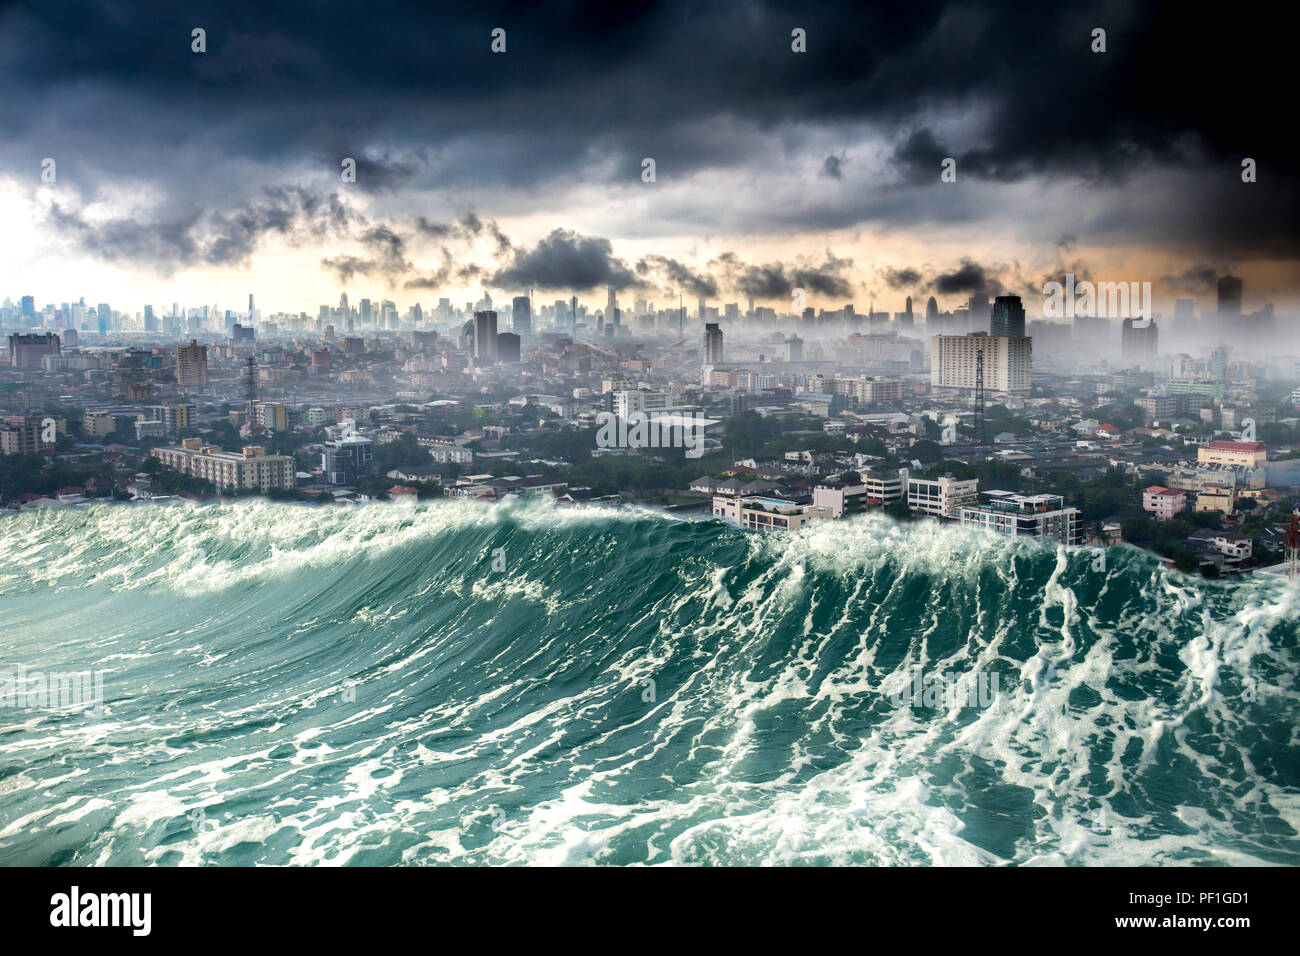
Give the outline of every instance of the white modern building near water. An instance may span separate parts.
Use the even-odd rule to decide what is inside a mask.
[[[1063,496],[1044,494],[1026,496],[998,490],[984,493],[988,499],[987,504],[961,507],[958,511],[958,519],[962,525],[977,526],[1002,535],[1012,537],[1026,536],[1055,541],[1068,545],[1081,544],[1078,509],[1064,506]]]

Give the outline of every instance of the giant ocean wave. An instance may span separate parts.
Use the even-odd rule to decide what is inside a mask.
[[[1276,577],[1216,583],[1177,575],[1138,549],[1111,548],[1101,570],[1092,555],[929,524],[900,525],[878,516],[814,524],[795,534],[753,535],[711,520],[684,520],[647,511],[465,503],[320,508],[247,500],[229,504],[52,509],[0,519],[0,670],[104,671],[103,709],[0,706],[0,864],[1053,864],[1300,864],[1300,743],[1297,739],[1300,587]],[[916,674],[996,675],[998,693],[988,706],[898,704]]]

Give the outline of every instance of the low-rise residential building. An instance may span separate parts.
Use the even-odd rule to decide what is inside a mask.
[[[417,443],[427,449],[435,462],[464,464],[473,463],[474,455],[472,450],[448,439],[432,438],[419,438]]]
[[[37,454],[55,447],[54,441],[45,441],[46,426],[44,418],[13,415],[5,416],[0,425],[0,454]],[[57,434],[57,423],[47,428],[51,436]],[[49,418],[49,422],[56,422],[55,418]]]
[[[356,481],[359,476],[368,472],[373,458],[373,439],[355,435],[347,435],[340,438],[325,442],[322,454],[322,468],[327,482],[333,485],[347,485]]]
[[[1207,486],[1204,490],[1197,492],[1196,511],[1200,512],[1219,511],[1230,516],[1235,513],[1236,494],[1234,489],[1230,486],[1211,487]]]
[[[805,505],[781,499],[754,496],[736,497],[715,496],[713,500],[713,514],[741,527],[753,530],[783,530],[794,531],[816,517],[812,505]]]
[[[133,423],[137,440],[156,437],[164,439],[167,433],[167,428],[165,422],[143,419],[139,419]]]
[[[978,479],[957,480],[948,474],[937,479],[907,478],[907,503],[910,510],[942,518],[954,518],[961,507],[978,503]]]
[[[1152,513],[1158,520],[1170,520],[1187,507],[1187,494],[1181,490],[1157,485],[1144,488],[1142,506],[1144,510]]]
[[[895,473],[883,472],[878,474],[870,474],[863,476],[863,482],[866,488],[867,500],[870,505],[886,505],[903,499],[904,493],[904,481],[905,473]]]
[[[823,518],[838,519],[855,512],[865,510],[867,503],[867,487],[863,482],[851,483],[840,481],[828,481],[817,484],[813,489],[812,506],[817,516]]]
[[[1026,536],[1055,541],[1068,545],[1078,545],[1080,541],[1078,509],[1065,506],[1063,496],[1044,494],[1026,496],[999,490],[986,492],[987,504],[960,507],[957,517],[962,525],[977,526],[1008,537]]]

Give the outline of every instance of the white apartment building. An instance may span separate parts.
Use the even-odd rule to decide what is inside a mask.
[[[978,479],[959,480],[946,475],[937,479],[909,478],[907,484],[907,502],[910,510],[941,518],[954,518],[961,507],[978,503]]]
[[[973,332],[966,335],[936,335],[931,338],[931,385],[936,388],[975,389],[978,356],[981,352],[984,357],[984,388],[990,391],[1005,392],[1028,390],[1031,386],[1032,338],[1027,336],[991,336],[983,332]]]
[[[878,474],[869,474],[862,477],[866,490],[868,504],[879,506],[902,500],[904,495],[904,488],[905,472],[890,474],[886,473]]]
[[[795,531],[810,520],[814,519],[816,515],[811,505],[802,505],[780,499],[755,496],[732,497],[716,495],[713,499],[713,514],[741,527],[752,530],[782,530]]]
[[[294,457],[282,455],[266,455],[263,447],[247,446],[237,453],[224,451],[217,447],[203,444],[201,438],[184,439],[180,447],[159,447],[151,450],[151,455],[181,473],[208,480],[219,490],[227,488],[258,488],[264,492],[272,488],[291,489],[295,486]]]
[[[864,483],[852,484],[836,481],[827,481],[815,486],[812,499],[812,507],[817,516],[822,518],[839,519],[848,511],[858,510],[866,505],[867,488]]]
[[[416,440],[419,445],[427,449],[435,462],[464,464],[473,463],[473,451],[452,441],[444,439],[422,438]]]
[[[1046,494],[1024,496],[1005,491],[996,490],[985,493],[989,500],[985,505],[959,507],[958,518],[962,525],[976,526],[1009,537],[1026,536],[1055,541],[1068,545],[1080,545],[1080,532],[1077,508],[1063,506],[1063,496]]]
[[[633,413],[644,413],[652,417],[656,414],[676,407],[675,397],[670,393],[642,390],[623,389],[614,392],[614,413],[618,418],[627,419]]]
[[[1156,485],[1143,489],[1143,510],[1153,513],[1155,517],[1161,520],[1168,520],[1173,518],[1187,507],[1187,494],[1182,490]]]

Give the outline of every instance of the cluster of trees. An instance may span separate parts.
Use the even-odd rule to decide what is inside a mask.
[[[55,460],[51,461],[40,455],[2,455],[0,459],[0,501],[12,500],[26,493],[45,495],[50,494],[60,488],[72,486],[84,487],[91,478],[103,479],[104,488],[111,488],[114,475],[112,468],[102,463],[80,464]]]

